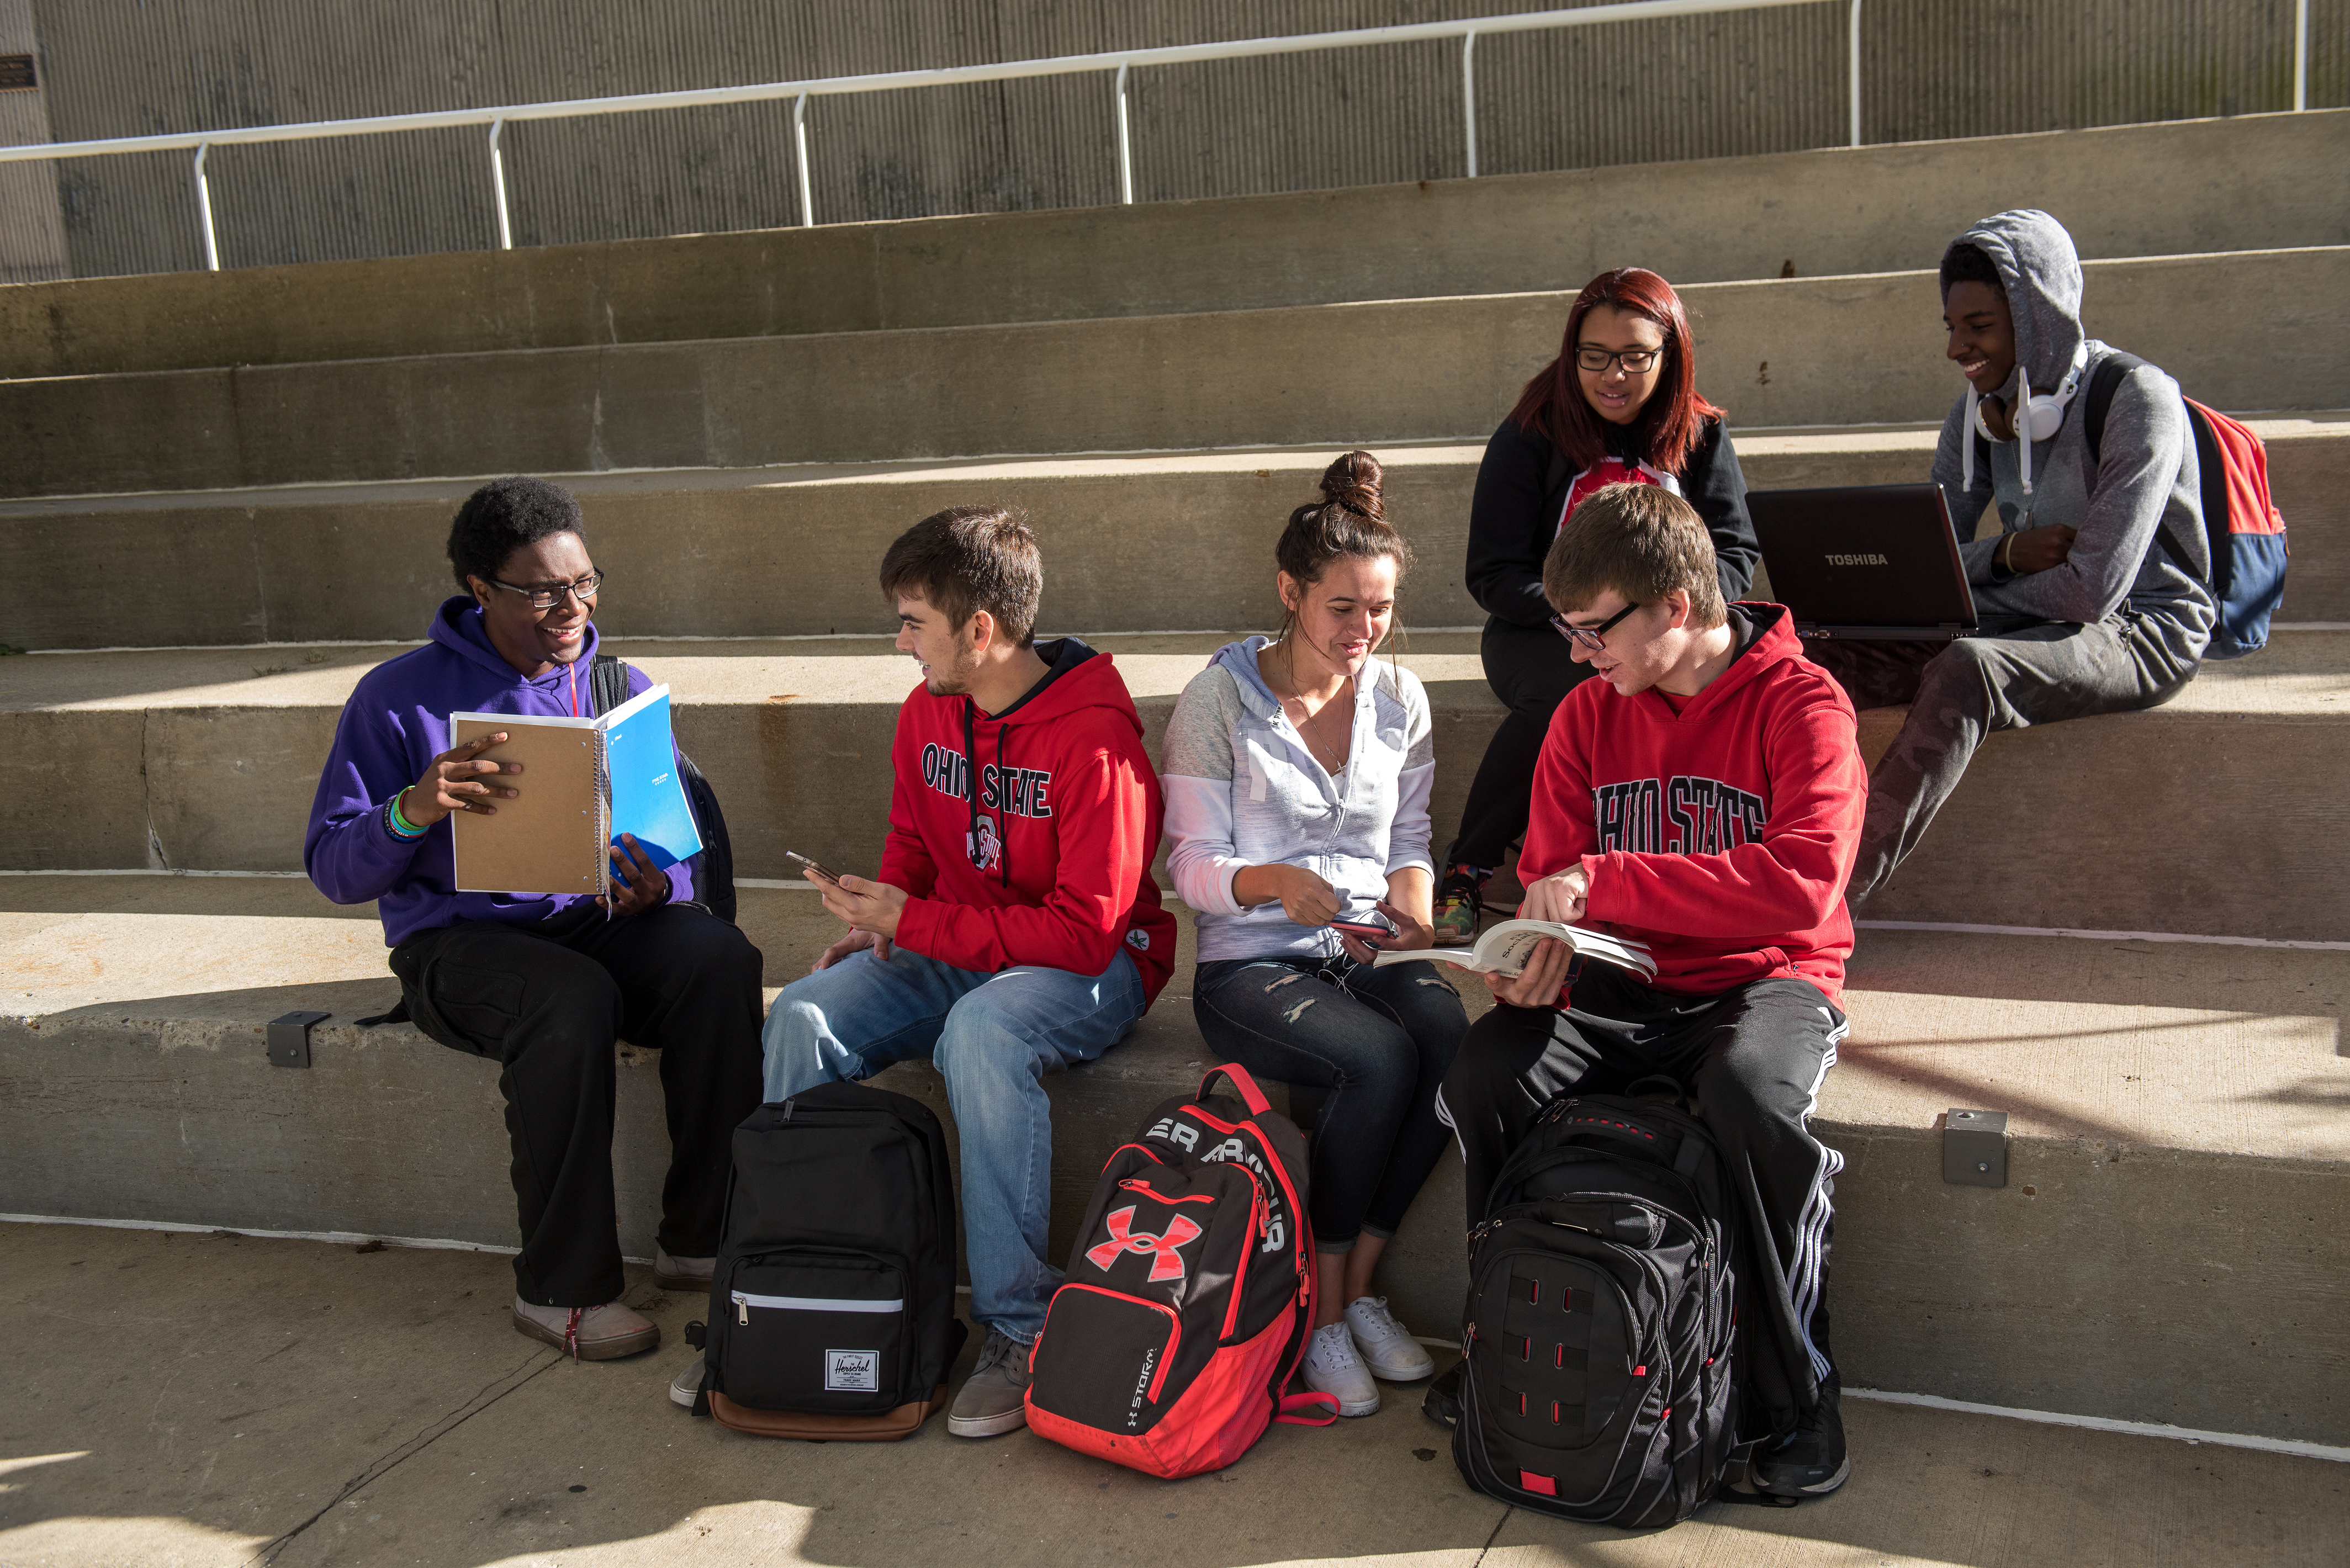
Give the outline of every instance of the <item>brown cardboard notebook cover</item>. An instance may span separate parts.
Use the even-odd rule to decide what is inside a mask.
[[[494,761],[520,763],[525,770],[511,781],[518,798],[494,800],[495,815],[458,813],[452,815],[454,879],[459,890],[590,896],[605,892],[597,730],[593,720],[452,715],[451,745],[503,731],[509,738],[483,754]]]

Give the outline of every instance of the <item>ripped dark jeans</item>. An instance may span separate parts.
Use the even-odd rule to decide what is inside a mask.
[[[1378,968],[1338,957],[1325,961],[1277,959],[1221,961],[1199,964],[1194,983],[1194,1014],[1210,1049],[1265,1079],[1328,1090],[1310,1145],[1310,1211],[1318,1251],[1348,1252],[1360,1234],[1391,1237],[1451,1136],[1436,1116],[1434,1099],[1469,1024],[1461,998],[1431,963],[1421,961]]]

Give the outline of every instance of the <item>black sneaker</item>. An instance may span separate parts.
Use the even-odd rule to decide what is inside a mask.
[[[1822,1386],[1819,1403],[1800,1419],[1794,1432],[1771,1451],[1758,1452],[1750,1464],[1749,1481],[1756,1491],[1790,1498],[1824,1497],[1838,1490],[1848,1480],[1850,1466],[1840,1415],[1840,1375],[1833,1372]]]
[[[1465,1375],[1465,1360],[1457,1360],[1435,1377],[1423,1399],[1423,1414],[1431,1420],[1450,1428],[1457,1426],[1461,1413],[1461,1388]]]

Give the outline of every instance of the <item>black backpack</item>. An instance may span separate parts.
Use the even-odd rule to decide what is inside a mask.
[[[1470,1284],[1461,1334],[1466,1365],[1452,1452],[1464,1480],[1491,1497],[1554,1516],[1637,1529],[1674,1523],[1714,1497],[1738,1441],[1738,1399],[1734,1372],[1736,1210],[1721,1162],[1703,1122],[1673,1101],[1593,1095],[1553,1103],[1497,1177],[1485,1219],[1470,1233]]]
[[[856,1084],[832,1083],[756,1110],[738,1127],[707,1325],[688,1324],[687,1340],[704,1351],[704,1381],[693,1412],[755,1435],[840,1440],[892,1440],[912,1435],[945,1402],[947,1375],[969,1332],[955,1315],[956,1211],[945,1137],[934,1113],[908,1096]]]
[[[712,787],[693,762],[679,748],[677,752],[681,777],[703,842],[703,849],[689,859],[694,869],[695,900],[732,924],[737,918],[737,902],[730,836]],[[628,701],[628,664],[616,656],[598,654],[591,666],[592,712],[599,716]]]

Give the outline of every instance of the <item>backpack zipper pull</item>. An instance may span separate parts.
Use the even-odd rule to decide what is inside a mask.
[[[748,1326],[750,1323],[747,1302],[742,1300],[738,1298],[737,1302],[738,1316],[738,1325]]]

